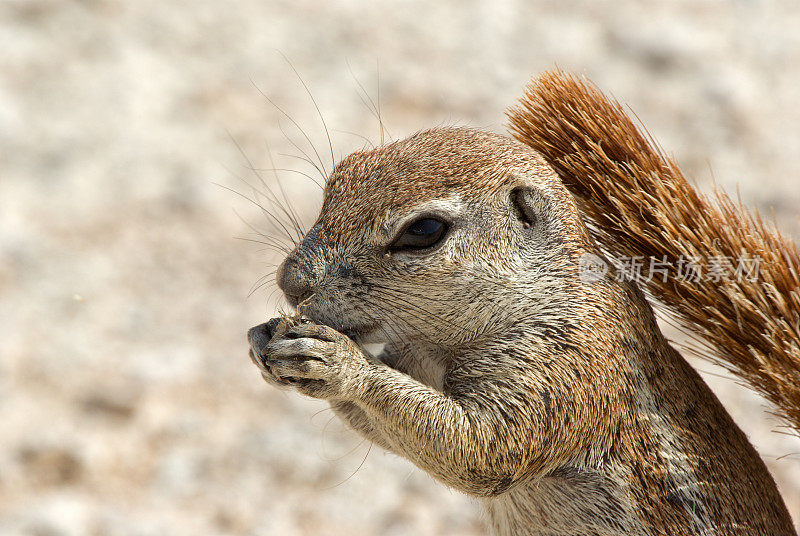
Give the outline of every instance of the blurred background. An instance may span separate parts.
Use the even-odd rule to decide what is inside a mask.
[[[0,533],[12,535],[250,535],[482,535],[478,505],[436,483],[405,461],[371,448],[345,429],[322,403],[267,387],[247,357],[246,330],[274,315],[278,297],[272,281],[250,293],[279,259],[265,246],[243,240],[277,232],[250,199],[258,179],[236,144],[257,168],[284,168],[278,175],[294,208],[310,223],[322,197],[318,185],[297,172],[317,173],[293,155],[314,152],[293,122],[305,131],[329,168],[330,151],[322,124],[292,65],[313,94],[332,136],[335,158],[380,139],[378,122],[368,103],[375,100],[390,134],[396,138],[445,122],[504,132],[504,114],[532,75],[556,65],[586,75],[633,109],[650,131],[705,191],[715,183],[776,218],[787,234],[798,238],[800,150],[800,12],[795,1],[675,1],[667,3],[570,1],[422,2],[291,1],[3,0],[0,4],[0,460]],[[796,519],[800,521],[800,441],[782,433],[762,401],[706,363],[694,362],[765,457]],[[275,186],[275,175],[263,170],[264,180]]]

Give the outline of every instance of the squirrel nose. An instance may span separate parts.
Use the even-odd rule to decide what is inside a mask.
[[[304,273],[302,265],[294,255],[289,255],[279,267],[276,273],[276,278],[277,284],[289,301],[292,306],[295,307],[312,293],[312,286],[308,274]]]

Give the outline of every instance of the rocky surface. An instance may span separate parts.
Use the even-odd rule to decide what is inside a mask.
[[[556,65],[586,74],[633,108],[647,127],[706,190],[715,182],[776,218],[788,233],[798,236],[800,145],[800,14],[793,1],[753,2],[675,1],[656,7],[638,2],[504,1],[363,3],[351,1],[131,2],[104,0],[4,0],[0,8],[0,354],[0,533],[46,535],[275,534],[469,535],[483,533],[476,503],[439,485],[407,463],[363,443],[334,420],[324,404],[267,388],[246,356],[245,330],[273,315],[279,302],[269,275],[277,258],[267,246],[236,239],[280,235],[258,208],[226,187],[252,199],[257,178],[237,148],[237,142],[256,168],[271,168],[265,148],[270,145],[278,167],[316,175],[316,170],[287,154],[314,153],[294,124],[300,125],[330,168],[329,146],[313,104],[279,51],[287,56],[314,94],[332,135],[335,159],[379,137],[378,121],[361,99],[379,101],[382,118],[394,138],[437,124],[456,123],[503,131],[504,113],[531,75]],[[800,442],[780,432],[761,401],[702,362],[698,364],[741,426],[746,429],[773,471],[796,519],[800,521]],[[309,223],[321,199],[317,185],[296,172],[278,172],[293,208]],[[286,118],[264,95],[288,113]]]

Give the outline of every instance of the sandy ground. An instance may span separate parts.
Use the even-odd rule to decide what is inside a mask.
[[[244,181],[257,181],[231,139],[235,139],[257,167],[270,167],[265,147],[271,146],[278,167],[308,172],[283,134],[310,152],[301,134],[262,94],[266,94],[304,128],[324,159],[329,147],[313,105],[279,51],[287,55],[314,93],[332,135],[336,159],[379,135],[378,122],[362,102],[357,82],[375,100],[393,137],[438,124],[455,122],[503,132],[505,112],[530,76],[554,65],[584,73],[628,104],[705,190],[715,182],[775,217],[788,233],[798,236],[800,157],[800,13],[795,2],[675,1],[656,8],[637,2],[438,2],[361,3],[352,1],[205,1],[3,0],[0,9],[0,343],[0,533],[47,535],[321,534],[464,535],[484,533],[476,503],[437,484],[408,463],[362,443],[331,416],[323,403],[276,391],[263,384],[246,355],[245,330],[273,315],[277,303],[272,282],[247,295],[277,260],[269,250],[238,238],[275,232],[255,206],[217,184],[252,195]],[[761,401],[702,362],[699,367],[758,447],[775,475],[796,520],[800,521],[800,441],[779,433]],[[296,172],[279,173],[293,206],[310,222],[321,198],[319,188]]]

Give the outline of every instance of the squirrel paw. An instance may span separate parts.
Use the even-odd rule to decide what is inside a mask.
[[[291,385],[287,380],[280,378],[274,374],[270,366],[266,362],[264,358],[264,349],[270,341],[279,331],[284,331],[278,328],[283,319],[281,318],[274,318],[269,321],[254,327],[248,331],[247,336],[250,347],[249,352],[249,356],[251,360],[259,369],[264,380],[269,384],[279,388],[286,388]]]
[[[251,345],[250,354],[267,382],[280,387],[292,386],[302,393],[317,398],[347,398],[347,391],[353,386],[355,377],[369,365],[367,359],[361,350],[350,338],[327,326],[311,323],[304,323],[281,329],[279,318],[251,329],[247,334]]]

